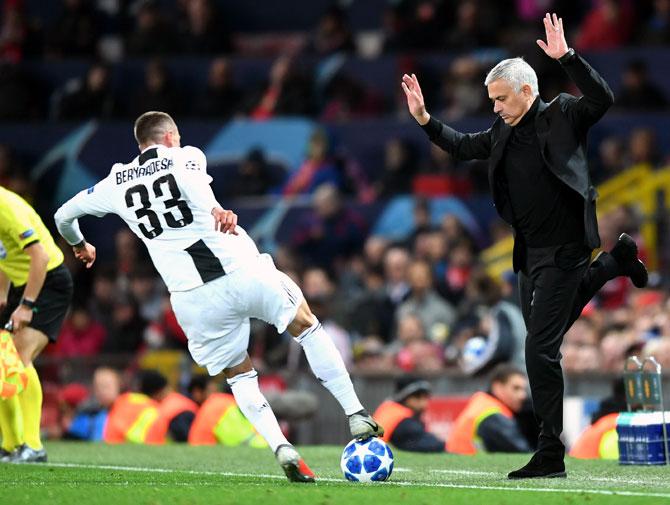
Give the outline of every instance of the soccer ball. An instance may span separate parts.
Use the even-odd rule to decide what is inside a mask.
[[[341,460],[341,468],[346,479],[350,481],[368,483],[373,482],[386,481],[391,475],[393,468],[393,454],[389,446],[383,440],[373,437],[362,441],[356,440],[352,440],[344,449]]]

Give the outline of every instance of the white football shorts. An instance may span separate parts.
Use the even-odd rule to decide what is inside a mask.
[[[197,364],[207,368],[209,374],[215,376],[223,370],[240,364],[246,356],[249,343],[250,327],[249,318],[257,318],[275,326],[279,333],[283,333],[295,317],[303,298],[302,292],[292,279],[276,268],[272,259],[268,254],[262,254],[230,273],[191,290],[171,293],[171,303],[178,321],[187,336],[189,351]]]

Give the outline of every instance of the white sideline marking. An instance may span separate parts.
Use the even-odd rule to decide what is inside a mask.
[[[648,480],[619,478],[620,477],[603,477],[580,475],[573,472],[569,472],[569,478],[574,478],[583,481],[593,481],[614,483],[623,484],[633,484],[637,485],[654,484],[662,483],[667,485],[667,478],[659,476],[658,478],[652,478]],[[473,476],[499,477],[503,474],[494,472],[484,471],[454,470],[448,469],[431,469],[430,473],[437,473],[454,475]]]
[[[485,490],[534,492],[545,493],[574,493],[616,496],[647,497],[670,498],[670,493],[641,492],[620,490],[603,490],[574,488],[524,487],[476,485],[441,483],[427,483],[390,481],[381,485],[392,485],[406,487],[424,487]],[[260,474],[187,470],[109,465],[98,465],[71,463],[43,463],[42,466],[70,468],[103,469],[110,470],[159,473],[181,473],[193,475],[206,475],[255,478],[262,478],[280,480],[285,480],[285,476],[273,474]],[[317,481],[337,483],[345,483],[344,479],[322,478],[317,477]],[[476,475],[487,474],[500,475],[490,472],[460,471],[464,474]],[[633,483],[639,484],[639,480]]]

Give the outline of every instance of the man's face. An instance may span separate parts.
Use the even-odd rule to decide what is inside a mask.
[[[515,374],[509,377],[506,382],[496,382],[492,384],[491,388],[492,394],[514,412],[519,412],[523,404],[527,397],[527,379],[522,375]]]
[[[108,408],[120,394],[120,381],[119,377],[115,372],[106,369],[102,369],[95,372],[93,380],[93,394],[94,396],[102,406]]]
[[[432,287],[432,283],[430,267],[426,263],[420,262],[416,262],[411,265],[409,269],[409,282],[414,292],[423,293]]]
[[[529,85],[523,85],[518,93],[514,91],[514,89],[508,81],[501,79],[491,82],[488,86],[488,95],[493,104],[493,111],[503,119],[505,123],[511,126],[515,126],[529,109],[533,101],[532,91]]]
[[[428,405],[430,397],[428,393],[421,392],[407,398],[404,402],[405,406],[412,410],[417,414],[421,415],[426,409]]]

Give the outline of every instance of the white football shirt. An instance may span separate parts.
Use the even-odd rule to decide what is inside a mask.
[[[206,157],[200,149],[190,146],[169,148],[161,145],[155,145],[147,148],[130,163],[113,165],[109,175],[94,186],[82,191],[60,207],[55,216],[58,230],[71,246],[84,240],[77,219],[85,215],[101,217],[109,213],[118,214],[145,244],[155,266],[170,292],[190,290],[232,271],[258,256],[259,252],[252,240],[239,225],[236,229],[238,235],[226,234],[215,230],[212,209],[219,206],[209,184],[213,180],[206,172]]]

